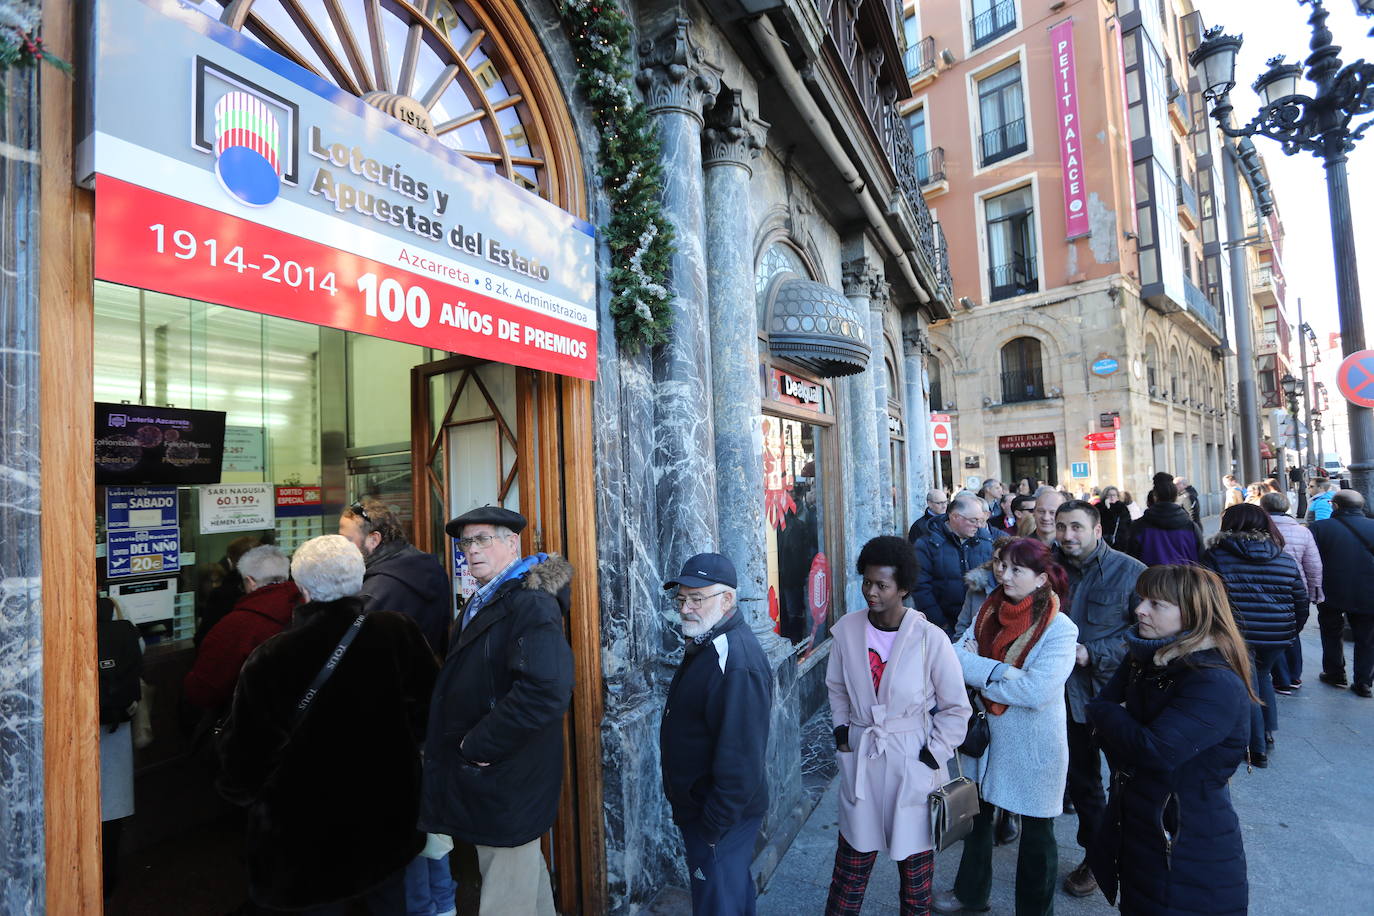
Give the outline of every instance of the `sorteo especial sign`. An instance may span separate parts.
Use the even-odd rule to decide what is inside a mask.
[[[596,377],[595,251],[592,227],[219,23],[169,0],[124,0],[99,4],[94,148],[96,179],[95,274],[100,279],[282,317],[584,378]]]

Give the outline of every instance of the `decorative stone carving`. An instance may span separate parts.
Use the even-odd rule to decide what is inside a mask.
[[[706,112],[704,136],[704,167],[709,168],[720,165],[737,165],[753,175],[749,162],[761,155],[767,130],[772,125],[756,117],[744,106],[741,90],[727,89],[721,91],[715,104]]]
[[[849,297],[873,298],[879,291],[879,287],[886,287],[884,276],[881,266],[866,257],[861,257],[842,263],[842,282],[845,295]]]
[[[677,111],[688,115],[702,123],[704,110],[712,105],[720,88],[721,68],[707,61],[691,36],[689,18],[677,18],[672,28],[656,39],[645,39],[637,47],[642,64],[635,81],[645,93],[649,111],[656,114],[668,111]]]

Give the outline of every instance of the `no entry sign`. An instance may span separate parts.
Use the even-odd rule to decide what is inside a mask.
[[[932,441],[935,449],[943,451],[949,449],[951,437],[950,430],[948,423],[940,422],[932,424]]]
[[[1337,384],[1342,395],[1350,402],[1360,407],[1374,408],[1374,350],[1367,349],[1353,353],[1342,362],[1337,373]]]

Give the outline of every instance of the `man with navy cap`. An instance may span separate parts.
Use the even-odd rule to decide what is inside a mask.
[[[694,914],[716,916],[755,913],[755,890],[750,871],[757,835],[769,804],[765,762],[772,702],[771,667],[747,620],[737,611],[735,567],[721,554],[705,553],[689,558],[676,578],[665,583],[665,589],[677,589],[673,601],[686,643],[683,660],[670,685],[659,735],[664,790],[684,839]]]
[[[559,556],[521,556],[519,533],[527,525],[523,515],[504,508],[486,505],[463,514],[448,523],[445,531],[457,540],[480,587],[462,609],[433,693],[425,751],[420,828],[475,845],[482,874],[479,913],[554,916],[554,903],[539,840],[554,823],[561,786],[563,753],[562,722],[573,691],[573,660],[563,627],[570,600],[571,565]]]

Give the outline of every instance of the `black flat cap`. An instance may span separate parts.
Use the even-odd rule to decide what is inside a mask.
[[[445,530],[452,538],[460,537],[462,529],[465,525],[484,524],[505,527],[518,534],[527,526],[527,520],[519,513],[502,507],[489,505],[475,508],[453,519],[446,524]]]

